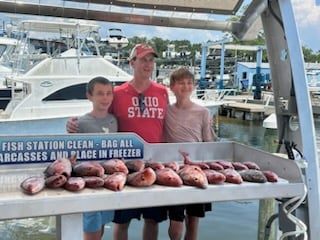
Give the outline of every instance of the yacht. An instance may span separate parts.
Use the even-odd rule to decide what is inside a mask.
[[[118,50],[128,46],[129,42],[127,38],[123,32],[122,29],[116,28],[110,28],[109,30],[108,28],[108,33],[106,37],[107,38],[102,39],[103,42],[107,42],[105,43],[110,46],[110,47]]]
[[[5,79],[5,75],[6,76],[13,72],[12,71],[12,59],[11,57],[13,54],[17,45],[17,39],[6,37],[0,37],[0,109],[4,109],[6,107],[9,102],[11,98],[11,90],[8,86]]]
[[[25,35],[16,33],[16,34],[5,35],[0,38],[0,109],[5,109],[11,99],[12,95],[12,88],[11,90],[12,83],[8,76],[20,75],[26,72],[30,69],[36,64],[42,60],[47,57],[47,54],[42,53],[34,47],[34,45],[29,43],[23,42],[20,37],[22,37]],[[16,92],[19,87],[21,91],[21,85],[15,86]]]
[[[68,39],[70,47],[68,50],[57,55],[46,58],[40,62],[24,74],[16,76],[7,76],[6,80],[12,83],[11,85],[12,98],[4,111],[0,115],[0,122],[8,122],[20,120],[31,120],[68,117],[86,113],[90,110],[91,106],[90,102],[86,99],[86,85],[89,80],[97,76],[103,76],[112,81],[115,85],[119,85],[131,79],[130,75],[118,67],[106,60],[101,55],[87,55],[81,50],[85,48],[84,43],[86,39],[85,36],[93,31],[98,31],[99,27],[96,25],[75,23],[49,22],[41,21],[28,20],[20,22],[19,29],[29,32],[35,31],[44,33],[48,32],[62,34],[63,30],[66,36],[74,37]]]

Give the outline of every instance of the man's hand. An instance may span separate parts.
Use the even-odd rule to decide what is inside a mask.
[[[66,129],[68,133],[77,133],[78,131],[78,125],[77,123],[78,117],[73,117],[69,118],[66,125]]]

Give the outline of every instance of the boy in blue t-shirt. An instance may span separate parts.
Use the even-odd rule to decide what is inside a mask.
[[[92,104],[93,108],[91,112],[87,113],[77,119],[79,128],[78,131],[80,133],[101,133],[118,132],[118,127],[117,120],[114,115],[108,112],[110,106],[113,100],[113,86],[111,82],[107,79],[103,77],[94,77],[87,85],[87,97]],[[83,220],[84,240],[101,240],[104,232],[104,225],[112,221],[114,216],[114,210],[110,210],[106,211],[88,212],[83,214]]]

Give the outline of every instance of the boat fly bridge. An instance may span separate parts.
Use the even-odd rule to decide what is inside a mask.
[[[65,224],[76,224],[66,229],[61,227],[62,239],[75,239],[67,229],[79,230],[77,239],[81,239],[81,229],[74,226],[80,226],[80,212],[108,209],[117,209],[176,204],[195,202],[226,201],[230,200],[275,198],[282,199],[278,219],[285,219],[289,221],[279,221],[279,227],[283,232],[282,238],[318,240],[320,233],[320,186],[319,163],[316,148],[315,130],[300,41],[291,0],[223,0],[174,1],[164,0],[157,1],[119,0],[112,1],[92,0],[66,0],[53,6],[48,3],[26,1],[22,4],[12,1],[3,0],[1,4],[1,11],[5,12],[74,18],[134,24],[221,31],[230,33],[234,39],[245,40],[254,38],[263,31],[266,42],[266,49],[269,60],[277,121],[279,143],[288,143],[300,150],[303,159],[307,160],[307,167],[298,165],[294,159],[285,159],[234,143],[210,143],[160,144],[150,145],[143,143],[142,159],[154,158],[164,160],[177,158],[176,149],[188,151],[192,158],[200,161],[222,159],[230,161],[254,161],[279,174],[281,181],[275,184],[255,184],[212,186],[205,190],[186,187],[179,189],[156,187],[149,189],[140,189],[129,187],[119,194],[106,191],[84,190],[80,195],[67,192],[45,191],[35,196],[24,196],[18,190],[17,183],[13,184],[11,191],[0,194],[1,219],[6,219],[50,215],[58,215]],[[38,76],[25,75],[24,81],[32,86]],[[279,144],[277,151],[284,154],[287,150],[287,144]],[[77,115],[81,113],[76,101],[70,101],[72,108],[77,109]],[[17,168],[5,163],[1,168],[7,170]],[[49,107],[50,103],[43,101],[49,97],[42,96],[42,106]],[[26,168],[31,172],[36,168],[26,163]],[[303,213],[299,218],[293,214],[299,209]],[[49,81],[44,85],[50,85],[51,79],[47,74],[44,80]],[[95,204],[87,204],[88,195]],[[55,84],[43,91],[48,93]],[[129,201],[120,201],[119,195]],[[135,196],[141,197],[141,201],[135,201]],[[174,13],[186,13],[186,17]],[[51,95],[58,89],[52,89]],[[16,105],[22,107],[22,101]],[[45,163],[39,163],[41,169]],[[295,158],[291,153],[288,158]],[[193,201],[188,201],[190,194]],[[19,114],[13,110],[9,113]],[[43,83],[44,78],[37,83]],[[64,79],[58,81],[64,84]],[[34,112],[33,108],[25,106]],[[77,206],[73,203],[76,198]],[[38,71],[35,67],[34,74]],[[241,13],[242,8],[246,9]]]

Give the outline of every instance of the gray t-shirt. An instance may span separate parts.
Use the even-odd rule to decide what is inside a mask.
[[[81,133],[108,133],[117,132],[118,130],[118,125],[117,120],[113,114],[109,114],[104,118],[97,118],[88,113],[78,118],[78,124],[79,128],[78,132]]]

